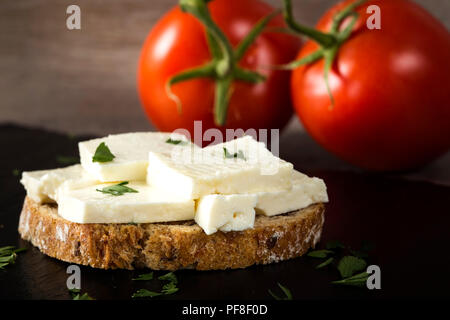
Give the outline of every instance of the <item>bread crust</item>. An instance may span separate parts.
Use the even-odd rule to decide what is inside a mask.
[[[47,255],[68,262],[104,269],[129,269],[148,268],[156,270],[168,270],[189,269],[204,270],[245,268],[254,264],[267,264],[301,256],[320,240],[324,219],[325,206],[321,203],[312,205],[304,209],[282,215],[269,217],[257,215],[254,228],[241,231],[223,232],[219,231],[209,236],[193,221],[169,223],[127,224],[83,224],[71,222],[62,218],[57,214],[57,205],[39,204],[27,197],[24,202],[18,229],[22,238],[29,241]]]

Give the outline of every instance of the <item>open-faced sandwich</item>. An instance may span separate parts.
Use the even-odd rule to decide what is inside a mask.
[[[309,177],[293,169],[293,165],[274,156],[263,143],[246,136],[221,144],[200,148],[189,142],[182,134],[146,132],[112,135],[79,143],[80,164],[58,169],[24,172],[21,181],[27,192],[19,223],[19,234],[47,255],[64,261],[100,268],[144,268],[173,270],[187,268],[202,270],[240,268],[256,264],[266,264],[300,256],[319,241],[324,221],[324,203],[328,201],[326,186],[321,179]]]

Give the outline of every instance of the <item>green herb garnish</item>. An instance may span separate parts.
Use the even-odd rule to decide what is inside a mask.
[[[26,250],[25,248],[15,249],[15,247],[13,246],[6,246],[0,248],[0,269],[3,269],[10,264],[14,264],[16,260],[17,256],[17,253],[22,252]]]
[[[364,286],[366,283],[369,276],[369,275],[366,271],[363,272],[350,277],[340,280],[330,282],[333,284],[349,285],[356,286]]]
[[[139,275],[137,278],[133,278],[132,280],[139,281],[145,281],[152,280],[153,278],[153,272],[145,274],[143,274]]]
[[[312,251],[308,252],[307,256],[317,258],[325,258],[330,254],[334,253],[333,251],[329,250],[314,250],[316,251]]]
[[[368,252],[374,248],[374,245],[367,241],[363,241],[360,250],[353,250],[343,243],[339,241],[330,241],[325,245],[326,249],[311,251],[306,255],[315,258],[327,258],[314,268],[319,269],[331,264],[336,266],[342,278],[343,279],[334,281],[331,284],[337,284],[359,286],[364,286],[369,276],[364,270],[367,266],[367,262],[363,258],[368,258]],[[338,261],[337,265],[334,261]],[[362,273],[355,274],[355,273],[360,272]]]
[[[138,193],[138,191],[129,187],[126,186],[127,183],[128,185],[128,181],[125,181],[118,184],[106,187],[100,190],[101,189],[96,189],[96,191],[109,194],[116,196],[120,196],[124,194],[125,193]]]
[[[363,270],[367,265],[366,261],[360,258],[353,256],[344,256],[339,262],[337,267],[343,279],[344,278],[351,277],[354,273]]]
[[[112,161],[115,157],[111,152],[110,150],[104,142],[103,142],[101,143],[100,143],[96,150],[94,155],[92,159],[92,162],[99,162],[103,163],[104,162],[108,162]]]
[[[78,157],[68,156],[64,156],[58,155],[56,158],[57,163],[63,165],[71,165],[76,164],[80,162]]]
[[[188,143],[187,141],[183,140],[177,140],[169,138],[164,142],[171,144],[178,145],[182,146],[180,145],[187,145]]]
[[[329,258],[315,267],[317,269],[323,268],[324,267],[328,265],[334,261],[334,259],[335,258],[331,257]]]
[[[84,293],[81,295],[75,295],[77,296],[73,297],[73,300],[95,300],[95,299],[89,296],[88,293]]]
[[[166,274],[158,277],[158,280],[168,281],[168,283],[164,284],[160,292],[151,291],[146,289],[140,289],[133,294],[132,297],[133,298],[154,297],[164,295],[169,295],[174,293],[178,291],[177,285],[178,281],[177,278],[173,272],[170,272]],[[140,275],[139,277],[132,280],[149,280],[153,279],[153,272],[148,274]]]
[[[17,169],[13,169],[12,171],[12,175],[16,177],[20,176],[21,172],[21,171]]]
[[[238,150],[238,152],[233,154],[232,154],[228,151],[226,147],[223,147],[224,155],[225,158],[238,158],[244,160],[246,160],[246,158],[245,158],[242,150]]]
[[[275,299],[278,300],[292,300],[292,294],[290,290],[279,283],[277,283],[280,288],[283,292],[285,296],[286,297],[280,297],[276,295],[270,290],[268,290],[269,294]]]
[[[169,295],[174,293],[178,291],[179,290],[176,285],[176,283],[171,282],[164,285],[161,291],[161,293],[165,295]]]
[[[80,290],[78,289],[71,289],[69,291],[72,296],[73,300],[95,300],[95,299],[89,296],[88,293],[84,293],[80,295]]]
[[[166,274],[159,277],[158,278],[159,280],[168,281],[177,285],[178,281],[175,274],[172,272],[170,272]]]
[[[132,298],[137,298],[150,297],[154,297],[162,295],[162,293],[152,291],[145,289],[139,289],[139,290],[135,292],[132,296]]]

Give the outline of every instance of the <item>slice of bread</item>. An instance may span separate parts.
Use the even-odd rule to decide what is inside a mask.
[[[194,221],[187,221],[168,223],[126,224],[82,224],[71,222],[60,217],[57,211],[57,205],[41,205],[27,197],[24,202],[19,224],[19,232],[22,238],[29,241],[47,255],[68,262],[104,269],[122,269],[149,268],[157,270],[170,270],[187,269],[208,270],[247,267],[254,264],[267,264],[301,256],[319,241],[324,221],[324,204],[314,204],[304,209],[280,215],[269,217],[257,215],[254,228],[241,231],[224,232],[220,231],[208,236]]]

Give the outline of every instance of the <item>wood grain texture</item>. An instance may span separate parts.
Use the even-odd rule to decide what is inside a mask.
[[[0,122],[13,122],[43,127],[64,132],[101,134],[127,131],[152,129],[142,110],[137,96],[135,83],[137,62],[141,46],[148,32],[161,15],[175,4],[176,0],[78,0],[74,1],[62,0],[1,0],[0,5],[0,86]],[[323,12],[337,0],[294,0],[297,18],[307,24],[314,24]],[[450,2],[446,0],[417,0],[450,27]],[[82,12],[82,29],[70,31],[66,28],[66,7],[71,4],[78,4]],[[290,128],[297,131],[300,127],[297,120],[293,120]],[[280,0],[269,0],[269,4],[280,5]]]

